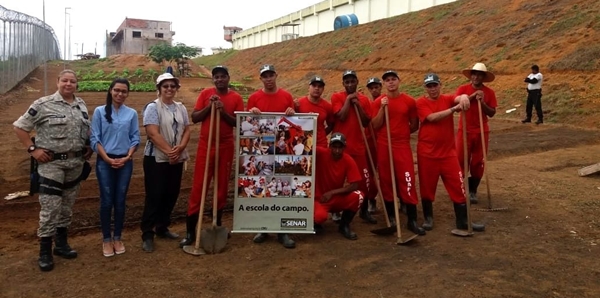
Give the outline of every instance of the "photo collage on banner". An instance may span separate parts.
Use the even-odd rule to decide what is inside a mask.
[[[307,232],[309,226],[312,233],[312,222],[314,182],[313,178],[315,135],[316,116],[307,114],[288,116],[278,113],[256,115],[248,113],[237,113],[238,120],[237,145],[237,162],[236,169],[237,187],[234,214],[234,233],[236,229],[236,218],[240,224],[238,232],[257,230],[267,230],[271,231],[286,230],[286,224],[285,219],[306,220],[305,224],[297,223],[298,229]],[[303,214],[301,219],[289,216]]]

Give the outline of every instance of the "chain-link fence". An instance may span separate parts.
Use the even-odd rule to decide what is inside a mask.
[[[11,89],[37,67],[41,65],[46,61],[60,59],[60,50],[58,41],[52,28],[37,18],[0,6],[0,95]]]

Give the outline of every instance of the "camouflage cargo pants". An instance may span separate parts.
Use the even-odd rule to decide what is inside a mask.
[[[58,160],[39,164],[38,171],[40,178],[39,200],[41,207],[39,218],[39,222],[38,237],[49,237],[54,236],[57,227],[67,227],[71,225],[72,207],[79,193],[80,183],[74,183],[81,174],[84,162],[83,158],[72,158],[65,160]]]

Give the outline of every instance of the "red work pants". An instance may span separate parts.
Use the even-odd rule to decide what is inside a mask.
[[[378,169],[380,181],[380,185],[382,189],[382,195],[385,201],[392,202],[396,197],[400,197],[403,203],[417,205],[418,199],[415,187],[414,163],[413,162],[412,152],[409,144],[392,147],[395,172],[396,186],[398,194],[394,194],[393,191],[390,162],[387,144],[378,143],[377,151],[378,155]]]
[[[364,199],[363,193],[357,190],[346,194],[342,194],[334,195],[327,203],[323,203],[319,200],[322,198],[315,198],[314,205],[314,224],[321,224],[326,221],[328,217],[328,213],[335,213],[344,211],[357,212]]]
[[[218,202],[217,209],[220,210],[225,208],[228,191],[229,176],[230,178],[234,150],[234,146],[224,146],[220,143],[219,152],[219,160],[215,161],[215,148],[213,147],[210,153],[208,168],[207,184],[206,187],[209,187],[214,175],[215,163],[217,161],[219,169],[217,180],[218,178],[218,185],[217,194]],[[203,186],[204,174],[206,164],[207,146],[207,142],[203,140],[200,140],[197,151],[196,158],[193,182],[191,192],[188,202],[188,209],[187,214],[190,215],[197,214],[199,211]]]
[[[482,179],[484,170],[484,163],[482,143],[481,136],[481,132],[473,133],[467,132],[467,158],[469,166],[469,172],[471,177]],[[459,164],[464,173],[464,165],[463,140],[463,134],[462,130],[458,130],[456,137],[456,145]],[[487,150],[489,147],[489,132],[485,132],[484,134],[485,140],[485,144]]]
[[[463,174],[456,157],[436,158],[429,158],[424,156],[418,155],[418,171],[420,194],[422,200],[428,200],[433,202],[435,199],[435,194],[439,178],[440,176],[449,195],[451,200],[455,203],[461,204],[465,203],[465,194],[463,180]]]
[[[364,154],[350,155],[356,163],[362,178],[363,179],[359,182],[358,189],[366,195],[367,199],[374,199],[377,194],[377,189],[375,183],[374,176],[368,161],[368,157],[365,152]]]

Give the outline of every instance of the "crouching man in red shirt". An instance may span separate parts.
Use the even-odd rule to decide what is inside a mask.
[[[358,190],[358,185],[362,178],[357,166],[352,157],[344,152],[346,145],[346,137],[341,133],[333,133],[330,139],[329,148],[316,147],[316,166],[317,168],[315,180],[314,215],[315,229],[318,233],[322,229],[321,225],[327,220],[329,212],[342,212],[341,220],[339,224],[339,232],[346,238],[352,240],[357,240],[357,235],[350,228],[350,224],[363,201],[364,197],[363,193]]]

